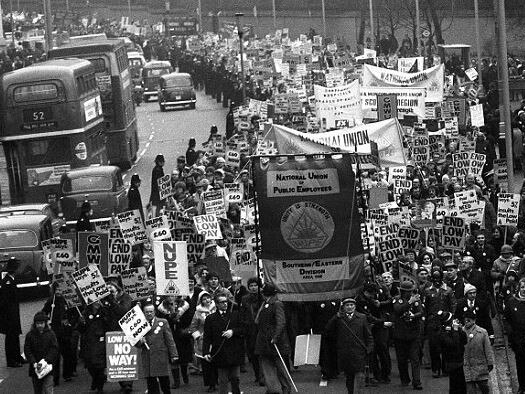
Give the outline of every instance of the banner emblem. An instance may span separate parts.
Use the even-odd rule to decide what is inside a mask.
[[[334,233],[335,225],[333,219],[328,210],[315,203],[307,201],[301,201],[290,206],[283,214],[281,218],[280,229],[284,240],[290,247],[299,252],[306,253],[314,253],[321,250],[330,243]]]

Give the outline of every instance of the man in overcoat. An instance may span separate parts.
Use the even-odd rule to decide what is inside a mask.
[[[164,394],[170,393],[170,382],[169,377],[171,368],[169,363],[176,363],[178,356],[174,340],[167,320],[155,316],[155,308],[153,304],[149,303],[143,306],[143,311],[146,318],[152,329],[141,339],[142,350],[141,357],[142,357],[143,375],[147,380],[148,394],[159,394],[159,383],[161,389]]]
[[[239,384],[240,378],[240,367],[244,360],[244,351],[243,347],[244,343],[245,327],[238,310],[234,310],[233,305],[228,302],[228,296],[223,293],[218,293],[215,297],[216,312],[206,317],[204,328],[203,349],[204,358],[208,361],[216,365],[218,372],[219,394],[228,394],[228,383],[231,383],[231,390],[232,394],[240,394]]]
[[[464,315],[465,324],[464,325],[465,332],[467,335],[467,343],[465,347],[463,368],[467,387],[467,393],[481,391],[482,394],[488,394],[490,391],[488,380],[490,371],[494,368],[494,355],[487,331],[483,328],[476,325],[476,314],[472,310],[467,310]]]
[[[283,303],[276,296],[277,292],[275,287],[270,284],[266,284],[263,289],[262,293],[265,301],[259,309],[255,321],[258,326],[258,329],[255,346],[255,355],[259,356],[260,364],[268,394],[290,394],[291,386],[287,376],[286,366],[280,361],[276,348],[276,346],[284,360],[288,360],[291,350],[286,328],[286,320]]]
[[[365,315],[356,312],[356,301],[352,298],[348,298],[343,301],[341,310],[329,321],[325,329],[325,334],[335,340],[338,364],[338,369],[344,371],[346,378],[346,385],[348,393],[361,392],[364,380],[364,371],[368,356],[373,350],[373,338]]]
[[[24,360],[21,356],[19,338],[22,332],[21,330],[20,315],[17,284],[15,277],[15,273],[19,266],[19,262],[16,258],[11,257],[8,262],[6,268],[7,273],[0,283],[0,333],[5,334],[5,349],[7,366],[13,368],[20,367]]]

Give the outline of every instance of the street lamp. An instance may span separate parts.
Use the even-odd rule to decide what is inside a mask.
[[[235,14],[236,18],[237,30],[239,39],[240,51],[241,74],[242,99],[244,105],[246,98],[246,85],[244,64],[243,49],[243,34],[244,32],[240,24],[240,18],[245,14],[241,13],[237,13]]]

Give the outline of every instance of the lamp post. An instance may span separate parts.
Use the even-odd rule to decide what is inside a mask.
[[[52,27],[52,23],[51,18],[52,18],[51,9],[51,5],[50,0],[44,0],[44,7],[45,29],[45,34],[46,50],[48,51],[52,49],[53,47]]]
[[[243,36],[244,32],[242,27],[240,24],[240,18],[245,14],[241,13],[235,13],[236,21],[239,40],[240,52],[241,75],[242,100],[244,105],[246,98],[246,84],[244,64],[244,60],[243,51],[244,53],[243,44]]]
[[[505,138],[505,144],[508,179],[508,192],[513,194],[514,188],[513,148],[512,141],[511,113],[509,87],[507,42],[505,8],[505,0],[496,0],[497,7],[496,9],[497,13],[498,31],[497,37],[498,43],[498,57],[500,97],[500,106],[502,113],[500,110],[500,138]]]
[[[373,0],[369,0],[369,7],[370,21],[371,43],[371,47],[370,49],[374,50],[375,48],[375,40],[374,29],[373,10]]]
[[[276,28],[276,5],[275,0],[272,0],[272,11],[273,19],[273,23],[274,31]]]
[[[420,19],[420,15],[419,0],[415,0],[416,23],[416,53],[418,57],[420,54],[420,46],[421,34]]]
[[[326,39],[327,35],[326,24],[325,5],[325,0],[323,0],[321,1],[322,9],[322,16],[323,30],[323,34]]]
[[[201,0],[198,0],[198,12],[199,32],[201,32],[203,31],[202,26],[202,5]]]
[[[481,50],[480,36],[479,13],[479,7],[478,0],[474,0],[475,20],[476,42],[476,47],[478,62],[477,66],[478,74],[478,83],[481,88],[483,85],[482,72],[481,67],[482,63]]]

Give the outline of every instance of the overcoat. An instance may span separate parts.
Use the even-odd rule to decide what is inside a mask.
[[[240,366],[244,361],[244,345],[245,325],[241,318],[240,313],[236,310],[228,310],[222,317],[219,311],[210,315],[205,319],[204,328],[203,355],[212,354],[212,361],[218,368],[234,366]],[[222,337],[222,333],[227,330],[232,330],[234,335],[230,338]]]
[[[169,376],[171,372],[170,360],[178,356],[175,344],[168,321],[161,318],[155,317],[150,331],[144,337],[145,340],[149,347],[149,351],[144,345],[141,352],[143,372],[142,378],[164,376]]]
[[[494,365],[494,355],[490,341],[486,330],[476,325],[469,330],[466,330],[467,338],[467,343],[465,346],[463,365],[464,373],[466,382],[471,382],[484,380],[488,380],[489,376],[489,365]]]
[[[16,282],[10,275],[6,275],[0,283],[1,286],[0,291],[0,333],[4,334],[19,335],[22,333],[21,329],[18,293]]]
[[[338,369],[342,371],[362,372],[367,362],[367,356],[373,351],[373,338],[365,315],[355,311],[350,319],[345,313],[339,312],[328,323],[325,329],[325,335],[330,337],[335,338],[337,348],[332,350],[337,351]]]
[[[291,351],[290,344],[286,329],[286,320],[283,303],[274,296],[263,303],[256,318],[256,323],[258,328],[254,353],[257,355],[273,357],[278,355],[272,343],[272,339],[277,346],[282,356],[289,355]]]

